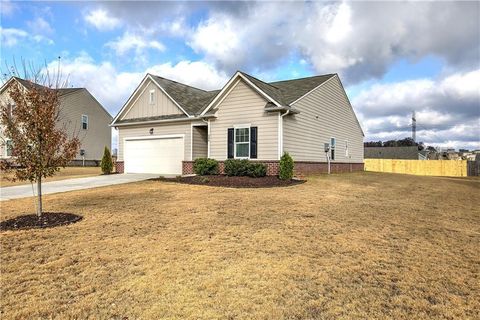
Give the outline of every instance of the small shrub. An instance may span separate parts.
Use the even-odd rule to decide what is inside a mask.
[[[113,163],[110,151],[105,145],[104,154],[100,164],[103,174],[109,174],[112,172],[113,168]]]
[[[290,156],[286,151],[282,157],[281,157],[280,161],[279,178],[282,180],[290,180],[293,178],[294,162],[291,156]]]
[[[224,171],[227,176],[240,176],[261,177],[266,176],[266,171],[267,169],[265,164],[259,163],[253,163],[246,159],[229,159],[224,162]]]
[[[247,175],[248,165],[249,167],[249,161],[245,159],[229,159],[224,162],[224,171],[227,176],[243,176]]]
[[[194,172],[198,175],[214,175],[218,174],[218,161],[214,159],[206,158],[199,158],[194,160],[193,168]]]
[[[247,175],[251,177],[257,178],[258,177],[262,177],[266,176],[267,170],[267,168],[265,164],[261,163],[249,163],[249,165],[247,171]]]

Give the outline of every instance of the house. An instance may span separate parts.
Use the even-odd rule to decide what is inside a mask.
[[[219,161],[221,171],[225,159],[246,159],[267,164],[267,174],[275,176],[278,172],[279,159],[285,151],[294,158],[296,172],[325,172],[327,160],[324,143],[332,145],[328,155],[331,159],[333,172],[363,170],[363,132],[337,73],[306,78],[266,83],[238,70],[221,90],[206,91],[154,75],[147,74],[110,124],[118,130],[118,148],[117,171],[129,173],[193,174],[193,160],[200,157],[209,157]]]
[[[72,165],[97,165],[102,158],[105,146],[110,148],[111,144],[111,129],[108,125],[112,122],[112,117],[86,88],[63,88],[58,90],[60,100],[62,117],[62,125],[66,125],[70,137],[77,133],[81,143],[80,150]],[[12,103],[8,93],[8,89],[14,81],[18,83],[28,90],[34,86],[39,86],[39,85],[17,77],[11,77],[0,89],[0,100],[2,104],[7,104]],[[9,147],[10,141],[4,137],[2,129],[0,127],[0,158],[5,159],[11,157],[11,151]]]
[[[427,160],[429,152],[426,150],[419,150],[417,146],[400,146],[396,147],[364,147],[364,155],[365,159],[399,159],[422,160]]]

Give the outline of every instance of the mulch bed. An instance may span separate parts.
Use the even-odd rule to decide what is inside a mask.
[[[44,212],[39,220],[36,214],[32,214],[19,216],[5,221],[0,222],[0,231],[13,230],[20,230],[40,228],[48,228],[65,225],[73,223],[80,221],[84,217],[70,213],[52,212]]]
[[[257,178],[242,176],[209,175],[211,176],[191,176],[171,178],[160,178],[152,179],[150,180],[158,181],[175,182],[187,184],[200,185],[235,188],[260,188],[283,187],[301,184],[305,182],[305,180],[282,180],[275,176],[269,176]]]

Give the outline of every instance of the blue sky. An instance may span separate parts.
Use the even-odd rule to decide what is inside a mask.
[[[325,73],[339,73],[366,134],[366,141],[409,137],[409,118],[412,110],[416,111],[421,130],[417,134],[419,140],[435,146],[480,149],[480,47],[479,2],[410,3],[398,2],[184,2],[21,2],[1,1],[1,53],[2,67],[22,58],[40,65],[56,66],[60,55],[62,72],[69,75],[70,86],[86,86],[114,116],[147,71],[206,89],[219,89],[236,70],[240,69],[266,81],[303,77]]]

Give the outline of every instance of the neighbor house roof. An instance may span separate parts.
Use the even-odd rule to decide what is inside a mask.
[[[27,80],[17,77],[11,77],[14,79],[27,89],[37,88],[38,89],[45,89],[49,87],[35,83],[31,81]],[[57,90],[60,96],[68,94],[84,89],[85,88],[59,88],[55,90]]]
[[[104,108],[102,104],[100,104],[96,98],[85,88],[79,87],[73,88],[63,88],[53,89],[58,92],[58,96],[62,97],[66,101],[70,101],[70,97],[65,97],[68,95],[74,93],[81,93],[82,91],[89,95],[100,107],[109,117],[111,117],[110,113]],[[16,81],[28,90],[33,88],[42,89],[48,89],[48,87],[35,83],[34,82],[17,77],[13,76],[6,82],[4,83],[0,89],[0,92],[2,92],[9,86],[12,81]]]

